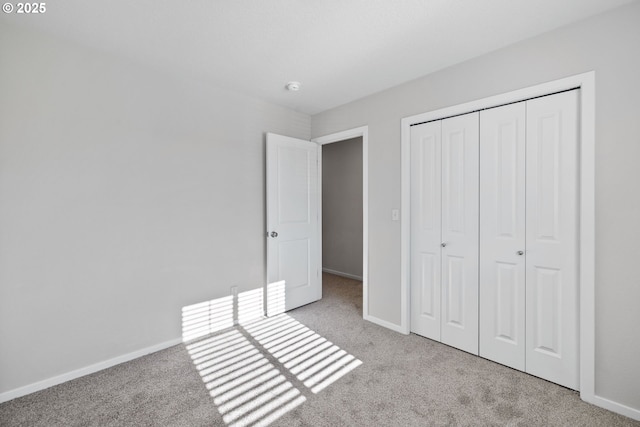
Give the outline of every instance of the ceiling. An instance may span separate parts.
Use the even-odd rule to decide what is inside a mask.
[[[188,0],[66,0],[47,3],[45,15],[3,15],[0,20],[38,29],[79,43],[198,79],[209,79],[216,85],[310,114],[314,114],[341,105],[513,43],[628,3],[634,0]],[[291,80],[301,81],[300,92],[287,92],[284,85]]]

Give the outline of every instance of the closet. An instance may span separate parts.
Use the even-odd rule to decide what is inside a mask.
[[[578,89],[411,126],[411,272],[411,330],[418,334],[574,389],[578,389],[578,107]]]

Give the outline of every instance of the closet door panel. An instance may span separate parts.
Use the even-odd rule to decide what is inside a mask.
[[[526,113],[525,102],[488,109],[480,113],[480,255],[479,278],[480,300],[479,351],[481,356],[520,370],[525,370],[525,190],[525,127]]]
[[[558,94],[527,101],[527,160],[526,279],[527,283],[526,298],[526,372],[573,389],[579,389],[578,263],[578,90]]]
[[[441,122],[437,121],[411,127],[411,279],[411,331],[420,335],[440,341],[441,262]]]
[[[478,192],[479,156],[479,113],[473,113],[442,120],[442,290],[442,309],[441,342],[478,355],[478,234],[479,196]]]

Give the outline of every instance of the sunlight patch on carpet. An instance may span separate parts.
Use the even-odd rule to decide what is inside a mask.
[[[356,358],[285,313],[285,281],[268,284],[266,302],[262,288],[183,307],[182,312],[183,341],[193,363],[226,425],[237,427],[252,426],[266,426],[304,402],[310,397],[346,375],[363,363]],[[264,317],[265,309],[271,317]]]
[[[360,360],[356,358],[289,316],[284,314],[275,317],[255,322],[245,326],[245,330],[268,352],[273,356],[301,382],[315,394],[362,364]]]
[[[265,426],[302,403],[307,399],[293,386],[271,362],[239,331],[235,329],[188,344],[186,348],[191,358],[225,423],[230,426],[241,427],[250,425]]]

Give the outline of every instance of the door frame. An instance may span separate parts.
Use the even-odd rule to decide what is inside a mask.
[[[588,72],[493,96],[404,118],[401,121],[401,308],[401,331],[406,334],[410,333],[410,190],[410,126],[416,124],[458,115],[572,89],[580,88],[579,113],[580,120],[579,129],[579,278],[579,318],[580,340],[579,349],[580,379],[580,395],[583,400],[619,412],[620,408],[613,409],[610,401],[595,395],[595,71]]]
[[[368,241],[369,243],[368,228],[369,217],[368,210],[368,125],[355,128],[314,138],[310,141],[317,143],[320,149],[318,170],[319,172],[318,212],[320,237],[319,266],[322,270],[322,146],[324,145],[358,137],[362,137],[362,159],[363,173],[362,177],[363,193],[363,204],[362,208],[363,220],[363,269],[362,273],[363,291],[363,318],[370,321],[368,306]]]

